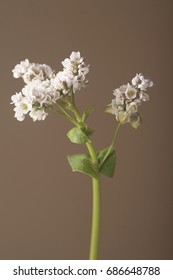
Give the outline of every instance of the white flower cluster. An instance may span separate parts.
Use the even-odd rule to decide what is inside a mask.
[[[40,64],[30,63],[28,59],[20,62],[12,71],[15,78],[23,78],[25,85],[21,92],[17,93],[11,97],[12,102],[15,106],[14,110],[15,112],[15,116],[19,121],[23,121],[29,112],[29,115],[34,121],[39,120],[44,120],[48,114],[46,109],[55,104],[58,99],[68,96],[86,86],[88,82],[86,79],[86,75],[89,71],[89,66],[84,61],[83,57],[81,57],[80,52],[72,52],[69,58],[66,58],[62,63],[63,67],[63,71],[61,71],[56,74],[49,66],[44,64]]]
[[[116,115],[116,119],[121,123],[125,123],[129,122],[134,128],[138,128],[140,126],[141,122],[141,117],[138,112],[138,107],[141,105],[142,101],[147,101],[149,100],[149,96],[146,92],[149,87],[153,86],[153,82],[149,79],[145,78],[142,74],[136,74],[136,76],[132,79],[131,84],[129,83],[118,88],[114,90],[113,94],[115,97],[112,101],[111,105],[109,105],[107,111],[112,113]]]
[[[27,84],[35,80],[39,80],[44,81],[45,79],[49,79],[53,76],[53,72],[51,68],[47,65],[43,64],[40,64],[30,63],[28,59],[23,60],[25,61],[21,61],[21,63],[16,65],[14,69],[12,70],[14,78],[18,78],[22,77],[25,83]]]

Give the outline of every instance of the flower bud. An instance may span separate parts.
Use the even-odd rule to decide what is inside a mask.
[[[136,129],[139,128],[142,122],[142,117],[137,113],[133,114],[131,114],[130,117],[130,123],[132,127]]]
[[[118,119],[121,124],[123,124],[127,122],[128,117],[128,113],[125,111],[119,111],[118,115]]]

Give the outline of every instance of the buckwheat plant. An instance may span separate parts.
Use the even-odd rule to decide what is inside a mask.
[[[76,92],[85,87],[88,83],[86,76],[89,71],[89,65],[86,64],[83,57],[81,57],[80,52],[72,52],[69,58],[67,58],[62,62],[63,70],[57,73],[51,69],[49,65],[32,63],[27,59],[18,63],[12,71],[15,78],[22,78],[25,84],[21,91],[11,97],[14,107],[15,117],[19,121],[23,121],[27,114],[35,121],[45,120],[49,111],[57,112],[62,115],[72,123],[74,127],[66,134],[70,141],[76,144],[85,144],[88,150],[88,154],[82,153],[68,156],[68,161],[73,171],[82,172],[92,177],[93,193],[92,226],[91,233],[90,254],[89,258],[93,260],[99,259],[99,246],[100,234],[101,212],[101,173],[109,177],[113,177],[116,163],[115,144],[121,126],[129,122],[131,126],[136,129],[141,125],[142,118],[139,112],[140,105],[144,102],[149,100],[149,96],[146,91],[153,85],[152,81],[141,74],[137,74],[131,81],[131,82],[121,86],[113,91],[113,98],[111,103],[107,106],[106,111],[116,116],[117,126],[112,142],[109,147],[104,148],[100,151],[96,150],[92,142],[91,138],[93,131],[87,124],[87,119],[93,110],[93,108],[87,108],[84,112],[80,113],[75,103]]]

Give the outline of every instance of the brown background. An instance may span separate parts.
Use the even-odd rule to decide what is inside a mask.
[[[26,58],[33,62],[46,63],[58,71],[62,69],[61,61],[74,50],[79,50],[91,67],[89,77],[89,86],[77,94],[77,103],[81,110],[95,104],[96,108],[88,123],[95,129],[93,140],[98,150],[110,143],[116,124],[113,116],[104,113],[105,106],[111,101],[113,89],[129,81],[138,71],[150,76],[156,85],[150,92],[151,101],[141,107],[145,122],[137,132],[128,125],[123,127],[117,142],[117,151],[118,161],[115,178],[111,179],[102,177],[102,201],[103,205],[101,246],[100,255],[101,259],[173,259],[172,197],[173,193],[172,150],[172,112],[173,108],[172,73],[172,1],[147,0],[116,0],[104,1],[96,0],[78,1],[55,0],[43,1],[27,0],[1,1],[0,6],[0,125],[1,129],[0,148],[1,173],[0,178],[0,259],[87,259],[89,248],[92,196],[91,179],[83,174],[73,174],[66,159],[67,154],[86,151],[85,147],[71,144],[65,135],[72,126],[60,116],[50,113],[46,121],[33,123],[28,117],[24,122],[18,122],[13,116],[13,107],[10,103],[10,96],[23,87],[23,82],[12,77],[11,71],[17,63]]]

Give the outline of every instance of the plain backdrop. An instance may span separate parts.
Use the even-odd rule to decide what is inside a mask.
[[[89,124],[95,131],[92,139],[97,150],[110,145],[116,124],[114,116],[104,113],[106,105],[112,101],[112,90],[129,81],[135,74],[140,72],[154,80],[154,86],[150,91],[150,101],[142,105],[141,110],[144,120],[141,128],[136,131],[128,125],[123,125],[117,143],[117,166],[114,178],[110,179],[102,176],[102,221],[100,255],[100,259],[173,259],[173,228],[172,221],[173,207],[172,134],[173,95],[172,90],[172,19],[173,9],[172,1],[150,0],[86,0],[51,0],[47,1],[23,0],[0,0],[0,149],[0,259],[87,259],[89,252],[91,221],[92,193],[91,179],[85,175],[72,172],[68,164],[66,155],[86,151],[85,146],[72,144],[65,135],[72,125],[56,113],[50,113],[45,121],[34,123],[29,117],[23,122],[18,122],[15,118],[10,98],[23,87],[23,81],[14,79],[11,72],[15,65],[26,58],[33,62],[48,64],[57,71],[62,70],[61,61],[73,51],[80,51],[90,65],[89,85],[76,94],[76,101],[81,112],[88,106],[95,106],[95,110],[90,117]]]

